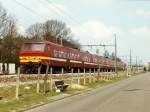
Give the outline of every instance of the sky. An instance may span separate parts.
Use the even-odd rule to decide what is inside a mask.
[[[24,35],[26,29],[31,25],[36,23],[45,22],[46,20],[55,19],[62,21],[66,23],[68,27],[70,27],[73,33],[75,39],[79,41],[81,45],[102,44],[114,44],[114,33],[117,37],[117,47],[118,51],[117,53],[124,61],[126,56],[129,61],[129,53],[131,48],[132,54],[133,62],[135,62],[135,57],[137,56],[139,62],[145,63],[150,61],[150,30],[150,0],[0,0],[2,5],[9,13],[11,15],[15,17],[17,21],[18,31]],[[98,48],[101,55],[104,50],[103,47],[95,47],[91,48],[87,47],[83,49],[96,53],[95,52]],[[105,47],[109,52],[113,52],[115,48],[111,47]]]

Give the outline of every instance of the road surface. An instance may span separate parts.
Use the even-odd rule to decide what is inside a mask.
[[[113,84],[85,93],[71,97],[66,98],[62,100],[56,101],[52,103],[47,104],[43,106],[38,107],[27,111],[25,112],[150,112],[150,73],[147,73],[143,74],[136,76],[130,78]]]

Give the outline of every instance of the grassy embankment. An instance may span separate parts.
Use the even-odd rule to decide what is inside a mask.
[[[48,92],[45,94],[44,95],[43,88],[43,84],[40,85],[40,92],[38,95],[36,92],[36,84],[34,84],[30,85],[20,86],[19,92],[20,90],[19,96],[19,100],[15,99],[15,87],[1,88],[0,89],[0,97],[2,97],[2,99],[0,101],[0,112],[14,112],[21,109],[26,108],[28,108],[34,106],[38,104],[40,105],[49,102],[51,102],[50,98],[53,96],[61,94],[62,93]],[[79,92],[81,92],[87,90],[92,89],[103,86],[119,81],[124,79],[128,78],[125,72],[120,72],[118,76],[115,76],[115,77],[108,80],[109,79],[101,79],[100,81],[96,81],[92,83],[86,83],[86,86],[80,87],[81,88],[77,88],[71,89],[73,88],[68,88],[66,92],[65,93],[70,95],[77,94]],[[139,73],[134,73],[136,74],[132,74],[132,75],[136,75]],[[28,87],[30,88],[25,88]]]

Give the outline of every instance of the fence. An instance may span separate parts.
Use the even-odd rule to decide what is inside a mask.
[[[85,85],[89,83],[93,83],[100,80],[110,80],[116,76],[114,72],[106,72],[100,73],[102,72],[96,72],[92,73],[91,70],[89,73],[85,73],[85,70],[84,73],[80,73],[80,71],[77,72],[79,73],[68,73],[64,74],[63,72],[60,74],[52,74],[52,69],[51,71],[50,69],[51,73],[49,74],[48,75],[49,68],[47,68],[46,73],[47,74],[40,74],[40,67],[38,70],[38,74],[26,75],[20,74],[20,68],[18,68],[18,75],[16,77],[16,99],[20,98],[19,97],[19,85],[24,84],[34,84],[32,83],[36,84],[36,93],[40,93],[40,84],[43,84],[43,88],[42,88],[45,95],[47,91],[53,91],[54,87],[54,82],[58,80],[62,80],[67,84],[71,85],[76,84],[81,85]]]
[[[0,77],[0,83],[1,87],[5,87],[7,86],[12,87],[10,86],[15,87],[15,95],[16,99],[19,99],[20,92],[22,92],[21,86],[27,87],[33,84],[34,84],[34,88],[36,93],[38,94],[41,93],[46,94],[47,90],[48,91],[52,92],[54,89],[54,82],[58,80],[62,80],[66,83],[64,84],[69,84],[71,86],[75,84],[81,85],[85,85],[96,82],[97,81],[106,80],[110,80],[118,76],[113,72],[98,72],[94,71],[92,74],[91,70],[89,73],[82,73],[81,74],[79,70],[78,73],[73,73],[73,71],[72,69],[72,73],[63,73],[63,72],[60,74],[52,74],[52,69],[50,73],[48,73],[49,69],[48,67],[45,74],[40,74],[40,67],[38,70],[38,74],[20,74],[20,68],[18,68],[18,72],[17,75],[8,76],[4,76]],[[3,84],[2,82],[3,80]],[[42,89],[42,93],[41,91]]]

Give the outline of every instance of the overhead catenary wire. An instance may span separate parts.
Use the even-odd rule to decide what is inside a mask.
[[[55,11],[57,13],[57,15],[64,16],[65,15],[65,17],[67,17],[67,19],[75,23],[76,24],[80,26],[80,31],[86,33],[86,34],[88,38],[92,38],[93,37],[93,35],[91,36],[90,35],[87,35],[90,32],[83,28],[82,24],[77,19],[75,19],[76,17],[73,17],[67,12],[62,10],[61,8],[54,4],[51,0],[44,0],[47,1],[48,4],[46,4],[48,6],[48,4],[51,4],[51,7],[53,7],[55,10],[52,10]],[[77,33],[75,33],[76,37],[82,37],[78,35]],[[42,2],[39,0],[39,2],[41,2],[42,4],[44,4],[44,2]],[[81,45],[82,47],[84,47],[84,45]],[[58,10],[56,11],[56,10]]]
[[[62,16],[66,15],[64,16],[68,18],[67,19],[73,22],[78,25],[79,25],[82,30],[83,31],[88,34],[90,32],[88,31],[87,30],[83,28],[82,24],[76,19],[75,18],[77,17],[72,17],[70,14],[65,11],[62,11],[62,9],[54,4],[53,2],[49,0],[44,0],[48,3],[51,4],[52,7],[56,9],[54,10],[58,15]],[[93,37],[93,35],[91,36],[89,35],[86,36],[91,38],[92,37]],[[42,2],[40,0],[38,1]],[[56,10],[57,10],[57,11],[56,12]],[[59,12],[60,12],[60,13],[59,14]],[[81,31],[81,30],[80,29],[80,31]],[[76,33],[76,35],[77,35],[77,34]]]
[[[77,17],[72,17],[70,14],[65,11],[62,11],[62,9],[54,4],[52,1],[48,0],[46,0],[49,4],[50,2],[52,6],[64,14],[69,18],[70,18],[70,20],[74,21],[76,24],[77,22],[77,24],[82,26],[82,25],[79,21],[75,19]]]
[[[34,10],[29,7],[28,7],[20,2],[19,2],[16,0],[14,0],[15,3],[19,5],[33,14],[43,19],[48,19],[38,13]]]
[[[52,1],[46,0],[44,0],[48,2],[46,3],[51,3],[51,7],[55,8],[53,9],[51,9],[57,13],[54,14],[58,14],[56,15],[63,17],[67,17],[68,20],[72,21],[77,24],[79,25],[83,32],[84,30],[87,34],[88,30],[87,32],[84,28],[83,29],[81,23],[74,19],[76,17],[73,17],[69,14],[63,11],[62,10],[62,9],[56,6]],[[48,18],[45,17],[37,12],[31,8],[16,0],[14,0],[16,4],[20,5],[22,7],[27,10],[31,12],[35,15],[43,19],[47,20]],[[83,37],[79,35],[76,33],[75,33],[76,37]],[[86,37],[92,38],[93,36],[86,35],[88,36]],[[39,0],[40,3],[44,3],[42,2]]]
[[[36,11],[31,8],[26,6],[20,2],[19,2],[16,0],[14,0],[16,4],[20,5],[22,7],[27,10],[31,12],[35,15],[38,16],[43,19],[49,19],[47,18],[46,18],[40,14],[36,12]],[[61,13],[58,13],[59,12],[55,10],[56,13],[54,13],[60,16],[63,16],[63,14],[60,14],[63,13],[63,11],[60,11],[62,10],[58,7],[52,4],[51,4],[54,8],[59,10]],[[72,17],[68,15],[65,15],[71,18],[70,20],[73,20],[73,17]],[[51,2],[52,3],[51,1],[46,0],[47,2]],[[77,22],[75,22],[79,24],[81,23]],[[41,1],[40,0],[40,2],[41,2]],[[53,9],[52,8],[52,10],[53,10]],[[65,14],[66,13],[64,13],[64,14]],[[76,20],[74,20],[74,21],[75,21]]]
[[[33,14],[43,19],[47,20],[49,18],[46,18],[42,15],[38,13],[34,10],[32,8],[28,7],[22,3],[17,1],[18,0],[14,0],[15,3],[20,6],[27,10]],[[59,15],[58,12],[56,13],[54,14],[56,14],[60,16],[61,15],[62,16],[64,16],[59,13]],[[78,37],[82,37],[77,34],[74,34]]]

